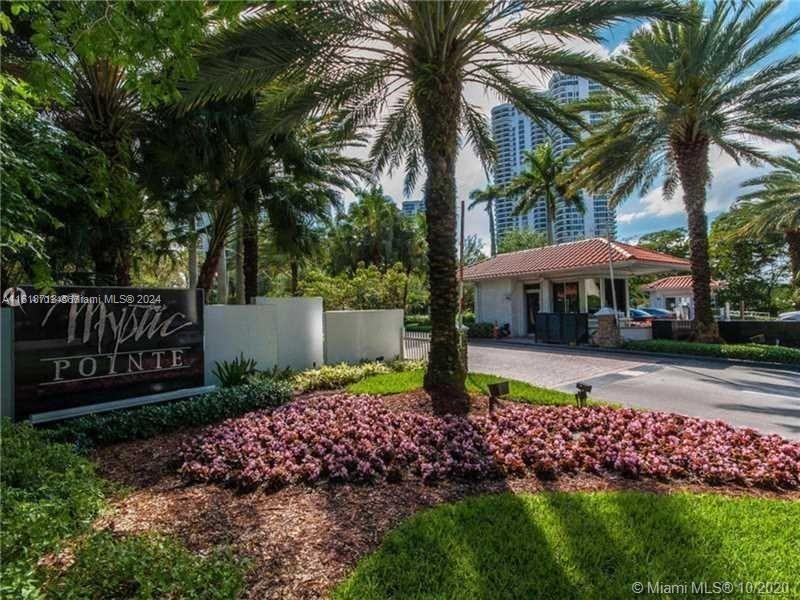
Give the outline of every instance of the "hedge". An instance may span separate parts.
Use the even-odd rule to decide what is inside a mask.
[[[143,439],[182,428],[209,424],[262,408],[278,406],[292,400],[292,389],[289,383],[265,380],[250,384],[217,390],[187,399],[174,402],[144,406],[123,411],[93,414],[63,422],[45,432],[50,441],[75,443],[79,448],[88,448],[97,445],[106,445],[136,439]]]
[[[700,343],[671,340],[649,340],[645,341],[630,341],[625,344],[625,349],[650,352],[692,355],[713,357],[800,365],[800,349],[780,346],[757,344],[722,344]]]

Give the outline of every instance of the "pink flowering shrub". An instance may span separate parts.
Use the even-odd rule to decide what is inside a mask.
[[[800,442],[790,442],[775,435],[763,436],[750,429],[736,429],[724,423],[659,412],[640,412],[629,409],[508,405],[489,416],[439,418],[411,412],[394,412],[386,409],[378,398],[342,394],[301,401],[269,411],[257,412],[213,426],[184,445],[182,473],[189,480],[227,483],[244,489],[259,486],[274,488],[293,483],[312,483],[323,480],[359,482],[417,476],[428,482],[446,478],[480,479],[533,473],[542,478],[555,478],[562,472],[618,473],[630,477],[695,480],[710,483],[793,489],[800,487]]]

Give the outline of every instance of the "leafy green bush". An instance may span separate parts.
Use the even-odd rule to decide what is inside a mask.
[[[294,387],[300,391],[338,389],[370,376],[378,374],[405,371],[421,368],[421,361],[396,360],[388,362],[368,362],[357,364],[342,363],[337,365],[326,365],[316,369],[304,371],[294,376],[293,381]]]
[[[132,536],[119,539],[107,532],[98,532],[81,541],[75,551],[75,562],[63,573],[53,573],[45,588],[49,595],[56,598],[181,598],[232,599],[237,597],[244,584],[244,570],[242,562],[227,552],[217,551],[205,557],[194,555],[178,543],[167,538],[150,534]]]
[[[184,427],[197,426],[219,421],[261,408],[278,406],[291,400],[292,392],[290,385],[286,382],[262,381],[256,383],[218,390],[184,400],[114,412],[94,414],[64,422],[47,432],[50,440],[76,443],[81,448],[115,443],[135,439],[143,439]]]
[[[468,337],[475,338],[489,338],[493,337],[494,329],[493,323],[483,322],[468,324]]]
[[[404,319],[405,325],[430,325],[430,316],[426,314],[416,315],[410,315],[406,314]]]
[[[233,387],[247,383],[252,375],[256,374],[257,370],[257,363],[255,359],[245,359],[242,353],[232,361],[215,362],[214,376],[219,380],[222,387]]]
[[[85,529],[104,505],[103,481],[95,475],[93,465],[64,444],[49,444],[40,433],[27,424],[13,424],[5,418],[0,425],[0,458],[2,462],[0,473],[0,491],[2,498],[0,509],[0,553],[2,557],[0,564],[0,597],[31,597],[36,595],[38,576],[35,565],[41,555],[56,549],[60,539]]]
[[[681,354],[771,362],[790,364],[800,364],[800,349],[787,347],[757,344],[718,344],[700,343],[670,340],[627,341],[624,348],[640,351]]]

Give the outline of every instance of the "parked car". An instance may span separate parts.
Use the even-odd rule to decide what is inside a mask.
[[[675,314],[671,311],[664,309],[652,307],[643,307],[638,309],[647,313],[651,315],[655,319],[669,319],[673,320],[676,319]]]
[[[785,321],[800,321],[800,311],[792,311],[790,312],[782,313],[778,315],[778,320]]]
[[[654,319],[653,315],[652,315],[645,311],[640,309],[630,309],[630,315],[631,319],[635,324],[644,325],[650,325]]]

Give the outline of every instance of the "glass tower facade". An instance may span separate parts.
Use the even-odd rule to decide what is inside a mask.
[[[542,127],[510,104],[503,104],[494,107],[491,112],[493,137],[498,149],[498,158],[494,173],[494,182],[498,185],[505,185],[524,168],[524,153],[549,139],[555,152],[559,154],[574,146],[575,142],[553,126]],[[555,242],[559,243],[600,236],[616,237],[616,211],[609,206],[605,197],[584,194],[584,214],[573,206],[558,202],[554,225]],[[540,203],[525,215],[513,216],[516,199],[502,198],[495,203],[495,226],[498,239],[506,232],[515,229],[529,229],[543,232],[547,231],[546,212],[544,204]],[[546,94],[561,105],[587,98],[592,93],[603,89],[599,84],[576,76],[557,74],[551,78]],[[588,114],[589,123],[597,123],[600,115]]]

